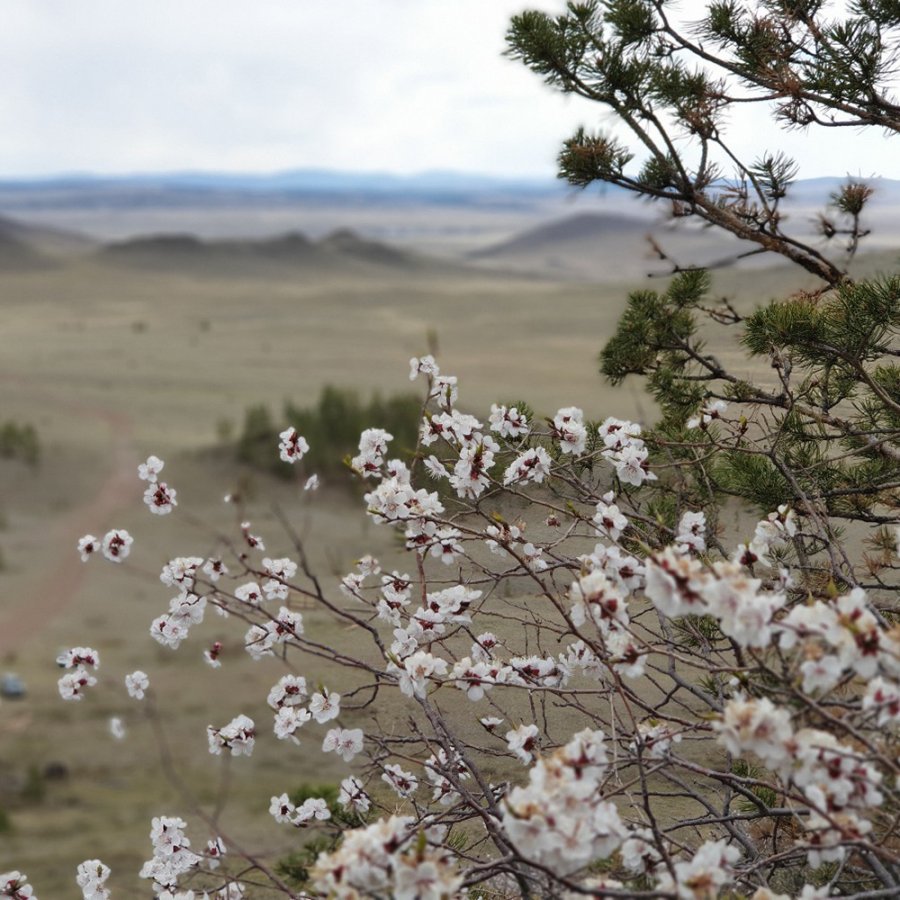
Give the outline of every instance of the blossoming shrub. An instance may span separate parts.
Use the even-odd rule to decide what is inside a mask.
[[[210,755],[250,756],[258,741],[284,741],[284,753],[338,755],[347,769],[338,794],[261,796],[276,822],[296,833],[297,853],[276,867],[223,838],[201,810],[162,809],[151,825],[149,857],[140,874],[159,898],[252,897],[260,884],[289,897],[387,898],[648,896],[674,898],[896,896],[900,882],[897,725],[900,721],[900,633],[890,601],[900,571],[896,501],[875,500],[853,524],[870,532],[870,552],[853,560],[823,496],[805,493],[814,461],[790,458],[779,470],[796,491],[759,520],[743,519],[732,546],[716,523],[714,463],[727,454],[778,461],[775,412],[765,408],[750,426],[744,411],[760,398],[708,393],[675,436],[666,420],[652,433],[613,416],[596,423],[572,406],[543,421],[521,406],[494,405],[484,418],[459,411],[458,382],[425,356],[411,361],[411,376],[426,385],[417,449],[405,460],[391,454],[393,435],[380,427],[363,430],[351,467],[366,486],[365,515],[399,535],[408,563],[388,572],[368,553],[334,586],[311,570],[300,539],[291,557],[272,558],[247,520],[212,556],[174,555],[159,576],[169,604],[148,626],[148,637],[174,652],[203,629],[209,613],[230,617],[247,653],[273,674],[267,722],[240,714],[228,721],[212,707],[206,727]],[[99,649],[75,646],[60,657],[60,700],[87,701],[102,672]],[[104,537],[85,536],[76,548],[89,565],[97,555],[124,566],[140,555],[140,539],[115,528]],[[153,456],[141,468],[150,513],[178,515],[175,490],[157,481],[165,463]],[[87,899],[114,895],[115,876],[100,859],[88,859],[73,875]],[[303,617],[310,604],[354,628],[361,640],[324,644]],[[270,448],[274,457],[305,466],[311,444],[291,427]],[[153,690],[152,677],[138,670],[115,677],[137,705]],[[823,468],[871,448],[871,432],[822,455]],[[33,897],[25,875],[14,871],[0,876],[0,897]],[[873,407],[861,412],[883,426],[877,448],[896,453],[900,419],[889,430]],[[341,691],[319,681],[323,659],[344,671]],[[199,815],[211,833],[198,835],[181,815]],[[203,652],[207,664],[221,667],[221,643]],[[782,390],[789,397],[792,384],[782,363]],[[783,416],[814,415],[791,407]]]

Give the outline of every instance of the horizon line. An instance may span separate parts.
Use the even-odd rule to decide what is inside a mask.
[[[25,174],[0,174],[0,184],[50,183],[64,181],[116,181],[162,179],[240,179],[260,181],[282,179],[294,177],[349,178],[386,181],[463,180],[514,184],[518,183],[557,184],[563,181],[555,174],[492,174],[483,171],[441,168],[425,169],[412,172],[396,172],[378,169],[346,169],[323,166],[299,166],[295,168],[275,169],[266,171],[188,168],[179,169],[139,170],[116,172],[106,172],[91,170],[75,170]],[[794,184],[828,180],[842,180],[853,176],[832,174],[797,178]],[[859,179],[866,182],[900,180],[878,175]]]

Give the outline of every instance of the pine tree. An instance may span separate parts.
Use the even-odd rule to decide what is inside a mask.
[[[508,34],[509,55],[520,60],[560,92],[576,94],[611,110],[644,148],[644,161],[635,169],[628,168],[635,155],[616,137],[581,129],[565,142],[559,157],[559,175],[579,188],[604,181],[668,206],[675,217],[695,217],[756,245],[743,255],[771,252],[784,256],[832,286],[846,279],[846,267],[788,231],[780,209],[798,171],[797,164],[777,147],[749,160],[729,137],[727,123],[749,105],[766,104],[779,124],[792,128],[876,127],[891,135],[900,132],[900,107],[889,89],[900,49],[900,4],[895,0],[853,0],[846,15],[836,15],[824,0],[767,0],[746,6],[734,0],[715,0],[699,22],[684,25],[678,21],[678,4],[665,0],[593,0],[568,3],[566,12],[556,17],[531,10],[513,18]],[[845,237],[851,257],[865,233],[859,219],[871,192],[863,183],[850,181],[831,199],[830,213],[821,217],[820,228],[825,238]]]
[[[662,0],[596,0],[569,4],[560,16],[527,11],[511,20],[508,51],[561,92],[578,94],[613,112],[644,148],[642,163],[615,137],[582,129],[562,144],[558,175],[579,188],[603,181],[665,206],[673,216],[699,219],[756,245],[739,257],[769,252],[784,257],[821,279],[821,289],[763,305],[747,316],[728,300],[710,301],[708,273],[676,266],[667,289],[633,291],[616,333],[601,352],[601,373],[615,385],[632,375],[642,376],[661,413],[654,432],[657,458],[669,465],[657,509],[662,521],[672,521],[678,510],[700,505],[712,515],[730,495],[766,513],[786,503],[805,521],[795,549],[807,565],[804,577],[813,594],[827,585],[870,587],[887,596],[900,592],[886,556],[900,509],[900,276],[855,283],[846,269],[866,233],[861,216],[873,190],[863,182],[849,181],[830,197],[830,211],[820,217],[821,236],[847,242],[830,254],[789,232],[781,208],[798,172],[798,165],[776,146],[756,159],[746,159],[728,135],[728,124],[749,104],[768,104],[776,123],[791,128],[876,128],[893,137],[900,129],[900,106],[889,89],[900,50],[900,4],[894,0],[854,0],[843,15],[819,0],[770,0],[748,5],[731,0],[711,2],[701,20],[685,27],[677,20],[677,4]],[[740,332],[741,345],[752,359],[768,361],[772,375],[750,380],[731,371],[709,347],[716,344],[716,328]],[[868,540],[869,555],[847,553],[848,534]],[[719,421],[717,402],[729,404],[729,427]]]

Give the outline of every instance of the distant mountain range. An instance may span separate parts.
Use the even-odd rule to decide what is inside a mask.
[[[0,221],[0,272],[19,273],[39,272],[78,263],[200,278],[281,276],[319,277],[333,275],[377,275],[391,272],[439,276],[464,271],[465,264],[435,258],[362,237],[349,229],[339,229],[316,241],[299,232],[291,232],[264,239],[204,240],[191,234],[173,233],[152,234],[122,241],[100,243],[70,232],[34,225],[3,217]]]
[[[75,173],[25,178],[0,178],[0,192],[68,192],[73,191],[102,193],[124,191],[181,191],[207,193],[272,193],[333,196],[345,194],[381,197],[402,195],[414,197],[457,196],[464,197],[494,193],[525,192],[532,194],[558,194],[568,189],[562,183],[551,178],[507,178],[448,171],[437,171],[406,175],[378,172],[351,172],[323,169],[299,169],[275,173],[231,173],[197,172],[142,173],[119,175],[101,175],[86,173]]]
[[[582,192],[554,178],[508,178],[444,171],[408,175],[374,172],[346,172],[323,169],[300,169],[273,174],[186,172],[103,175],[76,173],[30,178],[0,178],[0,214],[111,239],[163,232],[187,232],[207,237],[263,237],[294,229],[319,236],[346,225],[372,238],[425,242],[436,248],[448,235],[471,235],[468,249],[569,214],[576,203],[581,211],[622,214],[651,221],[665,211],[659,204],[640,203],[629,191],[600,184]],[[784,205],[786,214],[810,216],[823,207],[843,179],[838,177],[797,181]],[[877,192],[871,202],[873,216],[882,209],[890,219],[900,202],[900,180],[870,179]]]
[[[641,203],[623,191],[598,189],[578,194],[562,183],[544,179],[516,180],[438,171],[414,176],[300,170],[271,175],[190,173],[102,176],[75,174],[42,179],[0,181],[0,223],[0,270],[28,272],[83,260],[91,264],[197,275],[223,276],[270,272],[319,273],[404,271],[423,273],[487,270],[593,282],[630,280],[688,265],[718,266],[749,247],[727,234],[695,222],[666,220],[666,205]],[[876,191],[864,221],[872,230],[863,251],[893,251],[900,246],[900,180],[870,179]],[[797,182],[785,207],[785,221],[795,236],[820,244],[815,217],[844,178],[820,178]],[[758,266],[776,262],[769,256],[755,259]]]
[[[194,171],[108,175],[77,172],[35,177],[0,178],[0,199],[5,195],[43,193],[49,198],[63,194],[100,197],[117,194],[146,196],[156,194],[159,199],[168,192],[206,195],[217,194],[278,194],[292,196],[346,197],[379,199],[398,198],[461,201],[500,195],[560,196],[573,190],[559,179],[530,177],[503,177],[451,171],[432,171],[408,175],[383,172],[343,171],[320,168],[309,168],[272,173],[239,173]],[[847,178],[843,177],[821,177],[796,181],[791,191],[793,201],[813,200],[818,203]],[[900,198],[900,180],[873,178],[866,180],[876,186],[879,194]],[[611,195],[622,196],[629,194],[623,189],[602,185],[596,189]]]
[[[340,229],[315,242],[300,232],[292,232],[261,240],[202,240],[187,234],[159,234],[104,245],[94,257],[101,263],[138,269],[202,276],[255,275],[300,273],[311,275],[383,273],[388,270],[411,273],[422,272],[437,274],[442,271],[459,270],[459,266],[361,237],[348,229]]]

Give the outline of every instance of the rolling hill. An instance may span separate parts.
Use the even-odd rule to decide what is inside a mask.
[[[340,229],[315,242],[301,232],[291,232],[261,240],[204,240],[189,234],[158,234],[106,244],[96,254],[95,259],[102,264],[139,269],[149,269],[196,276],[247,277],[298,275],[313,277],[350,274],[361,275],[391,272],[427,272],[435,274],[460,269],[459,265],[403,250],[388,244],[365,239],[348,229]]]
[[[90,251],[95,245],[91,240],[78,234],[50,227],[29,224],[12,218],[0,217],[0,268],[6,271],[24,271],[41,270],[54,267],[59,261],[77,256]]]
[[[675,262],[681,267],[715,265],[755,247],[720,231],[691,222],[667,220],[616,213],[605,212],[577,214],[529,229],[507,240],[470,253],[466,256],[472,263],[481,266],[566,280],[605,283],[634,282],[651,275],[664,275],[672,271]],[[778,261],[774,256],[754,258],[772,266]]]

